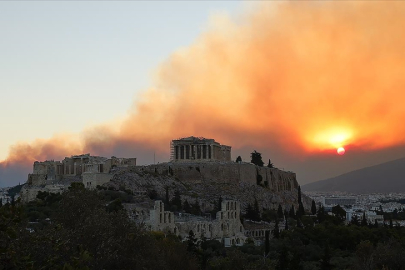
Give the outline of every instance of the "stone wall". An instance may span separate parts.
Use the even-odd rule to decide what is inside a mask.
[[[91,189],[95,189],[99,184],[100,186],[108,182],[112,179],[113,175],[114,174],[98,173],[87,173],[87,172],[82,174],[82,181],[85,187]]]
[[[58,193],[62,193],[63,191],[67,189],[67,187],[63,185],[46,185],[41,187],[39,186],[30,186],[24,185],[20,192],[20,196],[22,201],[26,203],[27,203],[36,199],[36,197],[41,190],[41,192]]]
[[[28,185],[39,186],[46,185],[47,179],[47,175],[45,174],[29,174],[28,177],[27,183]]]
[[[176,226],[174,222],[174,213],[169,211],[165,211],[164,208],[164,203],[161,201],[155,201],[154,209],[150,211],[150,222],[151,230],[156,231],[162,231],[167,233],[171,233],[178,234],[178,232]]]
[[[240,203],[232,200],[226,200],[221,203],[221,211],[217,212],[216,219],[212,220],[205,219],[201,217],[177,216],[172,212],[164,210],[164,202],[157,200],[159,201],[155,201],[154,209],[150,211],[150,219],[148,223],[151,230],[156,231],[161,231],[167,233],[173,233],[186,240],[192,230],[196,238],[204,237],[208,239],[215,239],[225,243],[226,246],[233,245],[243,245],[246,239],[243,226],[240,220]]]
[[[259,174],[262,180],[260,184],[275,192],[284,191],[292,191],[298,188],[298,184],[295,173],[283,171],[276,168],[261,167],[248,163],[224,162],[190,162],[186,163],[164,163],[155,165],[143,166],[137,166],[136,169],[140,172],[144,172],[167,175],[170,175],[183,182],[199,183],[208,182],[214,180],[224,183],[234,183],[245,182],[256,186]]]

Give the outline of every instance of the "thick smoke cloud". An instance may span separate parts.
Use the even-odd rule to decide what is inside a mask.
[[[109,155],[117,153],[123,153],[140,158],[141,162],[151,162],[152,151],[156,151],[163,160],[168,158],[169,141],[174,138],[193,135],[211,137],[224,144],[232,145],[236,152],[248,146],[276,153],[292,163],[308,159],[317,160],[334,152],[337,147],[344,146],[348,152],[367,153],[372,150],[379,151],[405,144],[405,107],[402,103],[405,97],[405,37],[402,32],[405,21],[405,3],[401,2],[290,1],[261,4],[244,15],[231,19],[224,15],[212,17],[208,29],[190,46],[173,53],[156,71],[155,84],[135,101],[127,117],[119,124],[87,129],[77,140],[56,138],[13,146],[7,160],[0,164],[0,168],[10,164],[53,158],[86,152]]]

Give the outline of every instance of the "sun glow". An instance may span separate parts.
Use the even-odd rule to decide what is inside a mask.
[[[317,134],[317,135],[313,137],[312,143],[317,146],[317,148],[322,150],[343,148],[342,145],[347,145],[352,137],[353,137],[353,133],[347,129],[341,129],[334,128],[332,129],[326,130]]]

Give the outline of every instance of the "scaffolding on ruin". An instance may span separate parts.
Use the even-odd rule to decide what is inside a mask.
[[[173,141],[170,141],[170,161],[173,161],[175,157],[174,148]]]

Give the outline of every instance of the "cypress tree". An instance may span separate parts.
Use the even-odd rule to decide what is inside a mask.
[[[252,206],[249,204],[248,204],[245,210],[246,214],[245,215],[246,219],[248,219],[253,220],[254,218],[254,216],[253,211],[254,213]]]
[[[267,256],[269,254],[270,250],[270,246],[269,237],[270,231],[266,230],[265,233],[265,256]]]
[[[276,239],[278,239],[280,235],[278,223],[278,220],[276,220],[274,229],[273,233],[273,237]]]
[[[180,191],[178,190],[176,190],[174,194],[174,196],[171,201],[171,205],[175,205],[177,208],[177,210],[181,210],[182,208],[182,204]]]
[[[196,200],[192,206],[191,208],[192,208],[191,210],[192,214],[197,215],[201,215],[201,209],[198,201]]]
[[[279,204],[277,213],[278,217],[278,218],[283,219],[284,217],[283,212],[283,208],[282,210],[281,204]]]
[[[255,199],[253,213],[254,211],[254,219],[252,220],[259,221],[261,220],[259,207],[258,204],[256,197]]]
[[[185,200],[185,202],[183,204],[183,210],[187,213],[191,213],[191,207],[187,200]]]
[[[272,168],[274,168],[274,166],[270,159],[269,159],[267,167]]]
[[[296,219],[295,218],[295,212],[294,205],[292,205],[292,207],[290,209],[289,213],[289,217]]]
[[[361,226],[367,226],[367,220],[365,214],[365,212],[363,212],[363,217],[361,222]]]
[[[314,215],[316,214],[316,209],[317,211],[316,206],[316,204],[314,200],[312,200],[311,212],[313,216]]]

